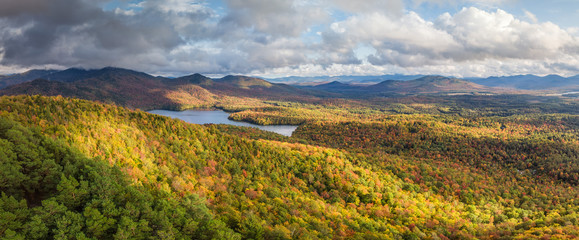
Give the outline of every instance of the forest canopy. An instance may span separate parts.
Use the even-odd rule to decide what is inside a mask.
[[[0,97],[0,167],[3,173],[0,177],[0,237],[21,239],[71,238],[90,239],[326,239],[337,238],[360,239],[528,239],[539,238],[572,239],[578,236],[579,193],[577,187],[578,119],[576,115],[552,114],[526,114],[506,116],[413,115],[385,113],[363,121],[354,121],[351,114],[344,112],[339,122],[321,118],[307,119],[291,138],[275,136],[262,132],[214,125],[202,126],[126,108],[71,98],[32,96]],[[328,116],[337,109],[325,108]]]

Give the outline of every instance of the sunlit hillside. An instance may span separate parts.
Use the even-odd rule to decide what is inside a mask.
[[[60,97],[1,97],[2,137],[5,173],[2,178],[3,186],[1,235],[28,239],[65,236],[96,238],[136,238],[143,236],[186,238],[206,237],[255,239],[326,238],[480,238],[550,236],[557,238],[574,238],[577,234],[576,171],[566,166],[575,166],[577,155],[577,118],[572,116],[554,117],[547,121],[565,122],[563,129],[555,125],[534,125],[532,120],[503,118],[506,129],[484,122],[458,118],[443,119],[416,116],[376,125],[304,125],[297,136],[279,141],[259,140],[234,136],[240,132],[213,126],[200,126],[119,107]],[[524,155],[514,155],[508,151],[524,148],[536,149]],[[549,131],[556,131],[567,137],[550,139]],[[488,147],[489,152],[480,152],[481,159],[468,155]],[[550,160],[557,161],[542,168],[533,166]],[[545,134],[534,138],[527,129]],[[540,141],[561,143],[565,145],[545,145]],[[438,133],[427,134],[435,125]],[[388,138],[362,132],[385,134]],[[337,130],[343,126],[350,130]]]

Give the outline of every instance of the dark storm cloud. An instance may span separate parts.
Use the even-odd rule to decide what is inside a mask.
[[[45,57],[43,53],[49,52],[56,43],[59,37],[70,33],[70,28],[74,26],[82,24],[86,22],[101,17],[104,13],[96,7],[92,7],[77,1],[69,0],[43,1],[33,0],[9,0],[0,7],[0,21],[4,26],[4,30],[0,36],[0,42],[3,49],[4,55],[3,63],[12,64],[21,64],[25,65],[39,61]],[[76,9],[71,12],[70,9]]]
[[[138,57],[156,51],[168,51],[185,43],[187,39],[198,39],[197,32],[202,27],[190,28],[194,30],[176,29],[191,27],[186,22],[196,23],[201,19],[209,17],[206,13],[190,12],[184,13],[164,12],[157,8],[145,8],[136,13],[118,14],[112,11],[103,11],[98,1],[64,0],[47,1],[43,0],[10,0],[0,8],[0,26],[5,26],[0,33],[0,49],[3,53],[3,58],[0,63],[6,65],[25,65],[60,64],[65,66],[81,64],[86,67],[105,65],[113,65],[133,58],[133,61],[139,61]]]
[[[48,1],[24,0],[7,0],[2,2],[2,6],[0,9],[0,17],[9,17],[16,16],[21,14],[26,13],[32,14],[45,12],[49,5]]]

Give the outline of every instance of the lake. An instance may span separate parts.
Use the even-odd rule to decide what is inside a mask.
[[[220,110],[208,111],[189,110],[181,111],[153,110],[148,112],[150,113],[165,116],[182,120],[189,123],[200,124],[226,124],[238,126],[250,127],[254,127],[262,130],[277,133],[286,136],[290,136],[295,131],[298,126],[292,125],[273,125],[263,126],[244,122],[240,122],[234,121],[228,119],[229,113]]]

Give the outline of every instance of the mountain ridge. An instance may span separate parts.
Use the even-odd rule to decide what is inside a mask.
[[[198,73],[176,78],[159,77],[128,69],[109,67],[89,70],[72,68],[61,71],[36,72],[28,77],[26,82],[12,85],[0,90],[0,95],[38,94],[52,96],[59,95],[109,103],[114,103],[131,108],[180,110],[190,108],[212,108],[221,106],[226,102],[230,103],[249,100],[257,104],[260,100],[314,102],[326,98],[354,98],[395,97],[430,94],[441,95],[454,95],[459,94],[474,95],[478,94],[531,93],[535,90],[508,90],[509,86],[501,85],[498,77],[487,81],[479,79],[462,79],[440,76],[424,76],[410,80],[396,80],[388,79],[372,85],[357,85],[335,81],[314,86],[298,86],[281,83],[273,83],[261,78],[237,75],[231,75],[213,79]],[[579,79],[565,78],[558,76],[532,77],[532,75],[511,76],[519,82],[529,78],[543,79],[535,87],[541,86],[541,90],[549,90],[535,93],[574,92],[579,89],[579,84],[573,85]],[[544,82],[549,82],[550,77],[555,84],[555,89],[547,89]],[[37,75],[42,76],[30,80]]]
[[[376,84],[365,86],[347,84],[337,81],[310,87],[303,87],[305,88],[338,93],[364,95],[389,94],[405,94],[456,93],[489,92],[495,90],[494,89],[464,80],[455,78],[451,78],[440,76],[425,76],[417,79],[404,81],[398,80],[386,80]]]
[[[547,75],[542,77],[530,74],[524,75],[502,76],[496,76],[485,78],[466,78],[475,83],[491,87],[495,87],[512,88],[526,90],[558,90],[567,88],[572,90],[579,89],[579,76],[563,77],[559,75]]]
[[[33,95],[37,94],[51,96],[59,95],[109,103],[114,103],[131,108],[152,109],[179,109],[195,107],[207,108],[215,105],[221,101],[240,101],[234,98],[245,98],[249,97],[272,100],[311,96],[308,91],[284,84],[276,84],[268,82],[262,79],[243,76],[228,76],[218,79],[211,79],[198,73],[173,79],[162,77],[156,77],[148,74],[127,69],[108,67],[100,69],[88,70],[73,68],[49,74],[35,80],[9,86],[4,89],[0,89],[0,95],[18,95],[22,94]]]
[[[281,83],[281,84],[301,86],[303,85],[312,86],[316,86],[326,84],[332,82],[338,82],[351,85],[354,84],[371,85],[380,83],[388,80],[409,81],[436,75],[407,75],[399,74],[368,76],[354,76],[350,75],[334,76],[301,77],[295,76],[276,78],[263,78],[238,75],[230,75],[220,78],[212,79],[198,73],[173,78],[158,76],[157,78],[167,81],[174,80],[177,82],[183,81],[191,83],[208,85],[215,81],[222,82],[233,82],[240,87],[263,86],[269,87],[272,84]],[[571,87],[573,91],[579,89],[579,75],[567,77],[554,74],[543,76],[539,76],[531,74],[523,75],[499,76],[492,76],[484,78],[476,77],[472,77],[458,78],[450,76],[443,76],[449,78],[454,78],[464,80],[489,87],[511,88],[525,90],[559,90]],[[13,85],[41,78],[53,81],[72,82],[104,73],[113,71],[118,73],[123,72],[141,75],[149,77],[154,77],[146,73],[133,70],[114,67],[106,67],[99,69],[70,68],[63,70],[46,70],[34,69],[21,73],[0,76],[0,89]],[[192,79],[200,78],[196,80]]]

